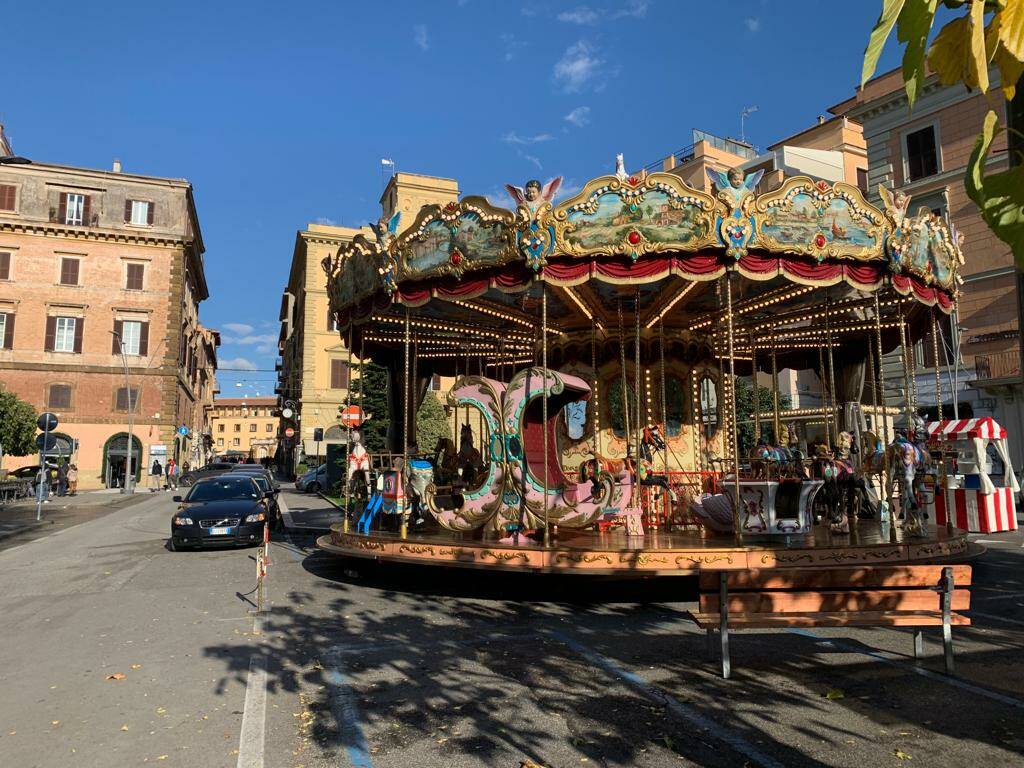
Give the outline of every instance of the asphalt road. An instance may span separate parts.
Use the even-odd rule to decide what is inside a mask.
[[[921,766],[1009,765],[1019,762],[1024,748],[1024,681],[1020,663],[1024,625],[1024,551],[1019,534],[984,538],[991,550],[976,566],[975,627],[956,629],[958,676],[945,677],[936,632],[928,633],[927,661],[914,665],[908,631],[822,629],[814,634],[750,632],[733,635],[734,679],[720,680],[716,661],[704,657],[704,637],[684,617],[691,586],[683,580],[612,582],[408,568],[393,570],[314,552],[311,537],[283,537],[272,545],[268,613],[255,623],[244,594],[254,587],[255,568],[250,549],[173,553],[164,547],[172,503],[165,493],[0,553],[0,766],[410,766],[627,766]],[[310,498],[285,492],[285,502],[297,506]]]

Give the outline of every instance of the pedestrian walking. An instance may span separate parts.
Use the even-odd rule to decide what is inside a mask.
[[[174,481],[176,464],[175,460],[172,458],[167,463],[165,468],[166,478],[166,490],[170,490],[175,487],[175,479]]]
[[[158,459],[154,459],[150,472],[150,491],[153,492],[160,490],[163,476],[163,468]]]
[[[57,496],[62,497],[66,495],[68,487],[68,480],[67,478],[68,466],[66,462],[61,462],[56,470],[57,490]]]
[[[72,463],[69,466],[67,473],[68,493],[72,496],[77,494],[78,472],[77,465]]]

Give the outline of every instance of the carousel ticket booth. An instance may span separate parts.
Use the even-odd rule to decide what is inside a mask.
[[[388,369],[391,415],[388,454],[368,462],[387,482],[377,503],[402,519],[399,525],[354,527],[369,501],[352,492],[345,520],[317,543],[328,552],[405,562],[597,574],[629,571],[688,574],[701,569],[908,561],[957,554],[967,548],[965,531],[922,524],[917,487],[925,466],[889,463],[923,434],[892,435],[887,418],[876,419],[881,434],[868,433],[861,406],[885,412],[881,356],[928,338],[937,345],[938,318],[955,307],[961,254],[956,236],[926,208],[909,216],[907,198],[884,193],[881,209],[867,202],[857,187],[796,176],[772,191],[755,194],[761,173],[714,174],[715,193],[695,190],[671,173],[602,175],[556,205],[557,180],[509,188],[515,205],[505,210],[478,196],[423,208],[407,221],[398,214],[375,226],[375,237],[359,236],[323,262],[332,311],[349,352]],[[823,383],[821,446],[802,445],[783,406],[777,382],[782,369],[814,370]],[[415,415],[433,376],[454,377],[445,405],[461,429],[432,447],[418,444]],[[773,383],[769,406],[748,394],[758,375]],[[871,500],[881,498],[899,513],[894,524],[881,523]],[[908,386],[906,412],[926,406]],[[910,379],[914,357],[904,354]]]

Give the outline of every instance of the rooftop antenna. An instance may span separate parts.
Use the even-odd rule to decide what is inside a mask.
[[[754,113],[758,111],[758,106],[752,105],[742,109],[740,114],[741,126],[740,140],[742,143],[746,143],[745,132],[745,119]]]
[[[391,158],[381,158],[380,162],[382,177],[383,177],[384,185],[386,186],[391,177],[397,172],[396,164]]]

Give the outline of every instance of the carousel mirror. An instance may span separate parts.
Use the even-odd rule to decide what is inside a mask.
[[[679,436],[682,431],[682,426],[685,420],[686,396],[686,389],[682,381],[678,377],[669,375],[665,380],[665,436],[670,438]]]
[[[586,432],[587,420],[587,411],[588,403],[582,400],[577,402],[567,404],[563,410],[563,417],[565,422],[567,434],[570,440],[577,441],[582,440]]]
[[[699,387],[700,417],[706,439],[712,439],[717,433],[719,424],[718,409],[718,394],[717,383],[709,374],[704,374],[700,381]]]

